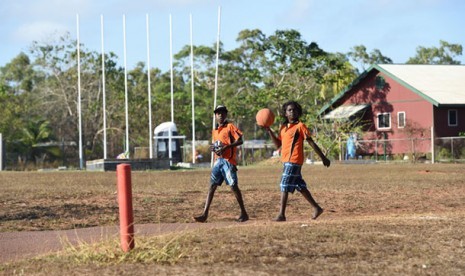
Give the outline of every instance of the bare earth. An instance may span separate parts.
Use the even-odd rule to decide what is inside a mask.
[[[208,190],[209,170],[132,172],[132,188],[137,254],[142,254],[154,247],[150,242],[148,248],[137,242],[144,237],[168,237],[181,246],[180,258],[168,264],[141,259],[97,264],[80,261],[76,264],[58,255],[53,259],[35,261],[30,258],[53,252],[58,252],[70,245],[91,244],[110,239],[118,240],[118,206],[116,194],[116,173],[62,172],[0,172],[0,275],[8,274],[56,275],[64,271],[70,275],[94,274],[103,275],[132,275],[135,269],[142,274],[183,275],[300,275],[309,273],[325,275],[465,275],[465,233],[465,181],[464,164],[388,164],[352,165],[334,164],[330,167],[304,165],[302,172],[312,194],[325,211],[317,220],[311,220],[312,208],[298,192],[290,195],[286,214],[288,222],[272,222],[279,209],[280,193],[278,183],[281,172],[281,165],[271,162],[261,166],[239,167],[239,181],[250,220],[244,223],[234,222],[240,211],[233,194],[227,186],[221,186],[216,192],[207,223],[194,223],[192,217],[201,213]],[[180,239],[170,237],[171,233],[179,233]]]

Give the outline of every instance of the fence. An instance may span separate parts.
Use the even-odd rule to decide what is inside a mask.
[[[364,140],[357,140],[355,143],[356,148],[354,156],[349,156],[347,149],[347,140],[342,140],[339,144],[327,157],[338,160],[342,162],[361,161],[366,162],[429,162],[434,163],[438,162],[445,163],[452,162],[459,163],[465,163],[465,136],[459,136],[457,137],[449,137],[435,138],[434,143],[432,148],[430,138],[392,139]],[[248,140],[240,147],[239,152],[238,161],[240,165],[249,165],[276,157],[278,153],[271,141],[266,140]],[[2,169],[17,170],[23,170],[27,169],[19,160],[18,155],[13,153],[7,154],[0,138],[0,172]],[[210,162],[211,153],[209,149],[209,141],[196,141],[196,150],[199,156],[204,156],[196,162]],[[63,160],[59,161],[55,164],[40,164],[35,167],[52,166],[65,166],[68,164],[77,164],[78,160],[68,158],[73,155],[68,151],[63,153]],[[186,142],[182,148],[184,162],[192,162],[192,143]],[[316,156],[310,146],[306,145],[305,152],[307,157],[307,161],[315,161]],[[67,147],[72,151],[74,147]],[[8,167],[5,165],[9,159]],[[140,158],[147,158],[145,157],[137,156]]]
[[[431,138],[388,139],[368,140],[357,140],[355,143],[356,148],[355,155],[349,155],[347,148],[347,141],[341,142],[339,160],[358,160],[389,161],[406,161],[415,162],[419,161],[440,162],[465,162],[465,137],[447,137],[435,138],[433,146],[431,144]]]
[[[338,156],[339,161],[352,160],[359,160],[377,162],[436,162],[465,162],[465,137],[459,137],[443,137],[434,139],[434,147],[431,146],[431,138],[388,139],[368,140],[356,140],[356,147],[355,156],[351,158],[347,153],[347,140],[340,142],[340,148],[329,154],[333,156]],[[274,145],[270,141],[260,140],[249,140],[244,143],[240,149],[238,162],[242,165],[248,165],[266,160],[272,157],[277,157]],[[316,156],[310,147],[307,145],[305,151],[309,161],[313,161]],[[186,160],[189,161],[190,151],[190,144],[186,142],[185,152]],[[207,146],[200,147],[206,152],[201,152],[207,157],[204,161],[209,162],[209,151]],[[431,153],[434,149],[434,155]]]
[[[435,159],[440,162],[465,162],[465,137],[461,136],[459,137],[449,137],[439,138],[435,139]]]

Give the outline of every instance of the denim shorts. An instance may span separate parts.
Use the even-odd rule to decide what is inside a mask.
[[[306,183],[302,177],[301,172],[301,165],[300,165],[293,163],[287,162],[283,164],[283,173],[282,175],[280,184],[281,192],[289,192],[293,193],[295,190],[300,191],[305,188],[307,188],[307,187]]]
[[[211,173],[211,179],[210,184],[213,185],[221,186],[224,180],[228,186],[233,186],[237,184],[238,184],[237,170],[236,166],[233,165],[223,158],[218,158],[215,163]]]

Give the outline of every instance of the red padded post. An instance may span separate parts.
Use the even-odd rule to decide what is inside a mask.
[[[124,252],[128,252],[135,247],[134,236],[133,212],[132,203],[131,173],[131,166],[128,164],[118,164],[117,167],[117,189],[119,210],[120,226],[120,233],[121,247]]]

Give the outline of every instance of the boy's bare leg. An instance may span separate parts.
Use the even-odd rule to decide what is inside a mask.
[[[323,212],[323,210],[317,203],[313,198],[310,192],[307,188],[305,188],[300,191],[301,193],[309,203],[313,206],[314,210],[312,217],[312,219],[317,219]]]
[[[239,222],[244,222],[250,219],[246,211],[241,192],[237,184],[231,187],[232,191],[233,191],[236,198],[239,204],[241,211],[240,217],[236,220]]]
[[[212,202],[213,197],[217,187],[216,185],[211,185],[208,193],[205,205],[204,211],[202,214],[202,215],[194,217],[194,220],[197,222],[206,222],[206,221],[208,217],[209,209]]]
[[[285,213],[287,204],[288,196],[288,192],[281,192],[281,205],[279,215],[273,220],[276,221],[286,221]]]

